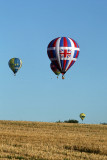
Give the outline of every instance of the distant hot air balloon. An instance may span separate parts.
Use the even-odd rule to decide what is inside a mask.
[[[77,42],[70,38],[66,37],[59,37],[57,38],[56,38],[50,42],[47,48],[47,52],[48,56],[51,61],[62,74],[62,78],[64,79],[64,75],[73,64],[74,64],[78,57],[80,49],[79,48],[79,44],[78,46]]]
[[[60,73],[59,69],[57,69],[55,65],[52,63],[50,65],[51,70],[57,75],[57,79],[58,77],[61,72]]]
[[[10,68],[14,73],[14,76],[22,66],[22,62],[21,59],[17,58],[13,58],[9,60],[8,64]]]
[[[80,117],[82,120],[83,121],[86,116],[83,112],[82,114],[81,112]]]

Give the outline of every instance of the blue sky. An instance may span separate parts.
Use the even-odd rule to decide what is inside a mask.
[[[1,59],[0,68],[0,76],[1,74],[0,83],[0,120],[15,120],[38,121],[54,122],[59,120],[63,121],[69,119],[75,119],[81,121],[78,115],[82,112],[86,114],[86,117],[83,123],[94,123],[107,122],[107,61],[106,63],[107,55],[106,51],[107,35],[107,0],[92,0],[88,1],[84,0],[79,1],[67,0],[56,0],[52,1],[48,0],[43,1],[41,0],[0,0],[0,55]],[[58,80],[50,68],[50,61],[47,55],[47,44],[53,39],[61,36],[70,37],[77,41],[80,47],[80,54],[76,63],[68,71],[65,76],[65,80],[61,79],[60,75]],[[22,59],[23,65],[15,77],[8,66],[9,58],[18,57]]]

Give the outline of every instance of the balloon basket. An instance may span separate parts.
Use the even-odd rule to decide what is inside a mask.
[[[62,79],[65,79],[64,75],[63,77],[62,75]]]

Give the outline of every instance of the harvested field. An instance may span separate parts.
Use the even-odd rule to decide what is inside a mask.
[[[107,125],[101,125],[79,124],[57,123],[36,122],[18,121],[0,121],[0,159],[2,160],[6,160],[10,159],[15,160],[65,160],[107,160]]]

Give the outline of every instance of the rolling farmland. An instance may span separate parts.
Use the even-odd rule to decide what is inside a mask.
[[[0,121],[0,159],[2,160],[6,160],[10,159],[15,160],[17,159],[22,160],[107,160],[107,125],[102,125],[80,124],[58,123],[38,122],[16,121]]]

